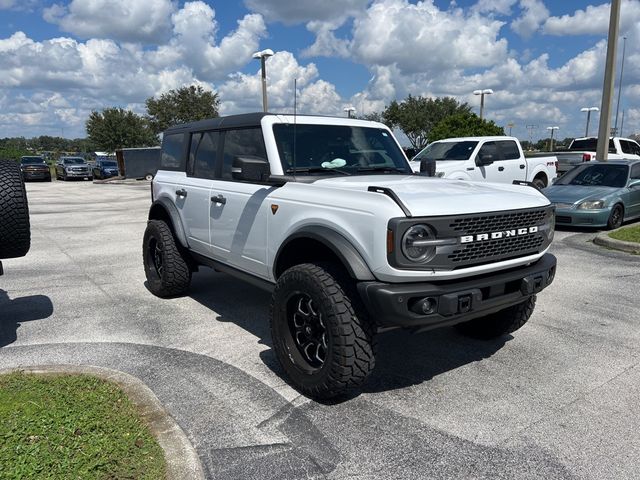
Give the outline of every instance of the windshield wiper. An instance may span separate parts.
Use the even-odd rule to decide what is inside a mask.
[[[372,166],[368,167],[361,167],[357,168],[357,172],[377,172],[375,171],[384,172],[397,172],[408,173],[405,168],[400,167],[382,166]]]
[[[305,173],[331,173],[335,172],[339,173],[343,175],[351,175],[351,173],[347,171],[336,168],[311,167],[310,167],[298,167],[294,168],[290,168],[286,170],[286,174]]]

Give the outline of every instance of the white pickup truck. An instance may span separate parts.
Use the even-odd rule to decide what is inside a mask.
[[[564,173],[573,167],[582,163],[596,160],[597,142],[597,137],[584,137],[574,139],[566,152],[552,152],[558,159],[558,171]],[[632,139],[617,137],[609,137],[608,159],[617,160],[621,159],[634,160],[640,159],[640,145]]]
[[[524,181],[531,182],[539,188],[543,188],[551,184],[556,175],[557,161],[556,156],[550,156],[531,158],[525,158],[522,148],[517,138],[504,136],[481,137],[449,138],[431,143],[414,157],[410,163],[412,168],[416,172],[420,171],[420,164],[422,160],[436,161],[436,167],[435,176],[461,180],[484,181],[500,183],[512,183],[516,181]]]

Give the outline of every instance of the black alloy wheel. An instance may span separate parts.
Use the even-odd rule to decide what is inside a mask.
[[[624,216],[624,209],[620,204],[616,204],[613,208],[609,217],[607,224],[607,229],[617,229],[622,225]]]
[[[292,341],[302,357],[312,370],[321,368],[325,363],[327,352],[327,346],[326,329],[322,316],[311,297],[305,293],[298,292],[293,294],[287,302],[287,319]]]

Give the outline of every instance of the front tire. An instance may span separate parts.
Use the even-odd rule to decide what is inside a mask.
[[[537,296],[533,295],[523,302],[518,304],[480,318],[475,319],[456,325],[456,328],[463,334],[472,338],[487,339],[493,339],[513,332],[519,329],[528,321],[534,310]]]
[[[28,204],[24,180],[19,166],[16,162],[8,160],[0,160],[0,258],[15,258],[24,256],[29,251],[31,236]]]
[[[150,220],[144,233],[143,246],[143,262],[149,290],[155,295],[162,298],[177,296],[185,293],[189,289],[191,278],[191,272],[186,257],[176,243],[171,228],[162,220]]]
[[[621,204],[616,204],[612,209],[611,213],[607,222],[607,229],[611,230],[619,228],[622,225],[624,216],[624,210]]]
[[[332,265],[310,263],[293,266],[281,275],[272,296],[270,311],[271,331],[274,349],[279,362],[289,377],[293,385],[304,394],[317,399],[331,398],[363,383],[375,366],[375,341],[373,329],[361,305],[352,281],[348,276]]]

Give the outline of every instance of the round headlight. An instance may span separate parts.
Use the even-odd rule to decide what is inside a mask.
[[[427,225],[419,224],[411,227],[404,233],[402,240],[402,251],[405,257],[410,261],[423,263],[432,259],[436,251],[435,245],[429,244],[429,241],[435,240],[435,235],[432,229]]]

